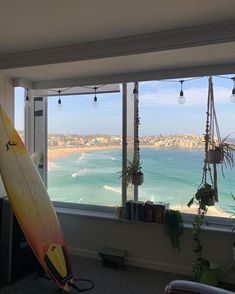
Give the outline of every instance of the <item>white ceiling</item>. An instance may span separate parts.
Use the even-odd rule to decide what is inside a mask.
[[[220,73],[235,72],[235,24],[234,19],[235,1],[231,0],[118,0],[85,0],[0,0],[0,75],[15,78],[23,78],[32,82],[34,88],[58,86],[61,82],[65,87],[77,84],[92,84],[106,82],[115,82],[128,81],[137,79],[141,80],[170,77],[172,71],[172,77],[183,75],[207,74],[214,70]]]

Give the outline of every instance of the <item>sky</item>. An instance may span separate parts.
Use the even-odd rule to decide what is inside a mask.
[[[206,109],[208,90],[208,77],[202,77],[204,78],[184,79],[183,88],[186,103],[182,105],[178,104],[178,98],[180,90],[180,85],[179,80],[151,81],[140,83],[139,90],[140,120],[140,135],[178,134],[182,133],[205,134]],[[122,108],[121,110],[122,96],[121,92],[112,94],[97,94],[98,106],[93,108],[93,101],[94,95],[66,96],[61,96],[62,104],[62,109],[58,111],[57,102],[59,97],[48,97],[48,129],[49,133],[80,134],[108,134],[121,135],[122,131],[121,123],[122,121]],[[231,103],[229,98],[232,90],[233,84],[231,79],[214,76],[213,79],[215,103],[220,130],[222,137],[235,132],[235,103]],[[15,125],[18,130],[23,130],[23,122],[24,104],[23,100],[24,92],[22,88],[16,88],[16,102]],[[232,77],[231,75],[226,77]]]

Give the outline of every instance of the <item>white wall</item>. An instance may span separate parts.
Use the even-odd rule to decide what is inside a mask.
[[[12,84],[12,79],[2,78],[0,78],[0,103],[1,105],[7,113],[13,122],[14,122],[14,88]],[[6,196],[6,193],[0,176],[0,197],[5,196]]]
[[[170,241],[164,233],[164,227],[159,225],[139,223],[139,224],[134,223],[120,222],[114,219],[107,219],[95,217],[75,215],[71,215],[63,213],[59,213],[59,218],[69,247],[72,253],[94,257],[97,257],[99,249],[103,246],[107,246],[115,248],[120,248],[128,250],[128,254],[127,263],[131,265],[185,274],[192,275],[192,264],[195,260],[195,254],[193,251],[194,243],[192,239],[192,231],[188,228],[185,229],[181,240],[181,252],[173,252]],[[219,264],[224,269],[231,265],[232,261],[232,244],[235,236],[230,233],[207,231],[203,236],[203,245],[206,258]]]
[[[14,88],[12,84],[12,79],[2,78],[0,78],[0,103],[12,120],[13,122],[14,120]]]

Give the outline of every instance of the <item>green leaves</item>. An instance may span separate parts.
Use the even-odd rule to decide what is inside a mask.
[[[183,222],[181,213],[177,210],[173,210],[171,209],[166,211],[165,220],[165,231],[168,237],[170,238],[173,249],[176,250],[174,249],[180,250],[180,236],[182,235],[183,231]]]
[[[194,202],[194,197],[188,202],[187,206],[190,207],[191,207],[191,206]]]
[[[127,187],[130,184],[132,184],[132,180],[133,176],[137,175],[138,174],[143,174],[141,170],[142,168],[142,162],[139,161],[134,159],[133,162],[132,162],[128,160],[127,164],[127,168],[125,170],[118,172],[120,175],[120,177],[126,177]]]

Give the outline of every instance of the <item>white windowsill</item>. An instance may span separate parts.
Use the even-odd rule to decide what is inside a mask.
[[[79,216],[89,217],[103,219],[116,221],[122,223],[131,224],[158,226],[162,227],[163,225],[162,224],[152,223],[133,221],[124,219],[120,220],[117,219],[114,212],[110,212],[100,211],[85,209],[72,208],[62,207],[55,207],[56,212],[60,214],[74,215]],[[232,227],[221,223],[222,224],[213,224],[206,226],[204,226],[204,230],[207,231],[222,233],[231,233],[235,234],[235,232],[232,232]],[[188,221],[184,222],[184,228],[187,229],[192,229],[192,224]]]
[[[91,210],[74,208],[56,207],[55,208],[56,212],[60,214],[74,215],[90,217],[108,219],[115,219],[115,214],[112,212],[108,212]]]

